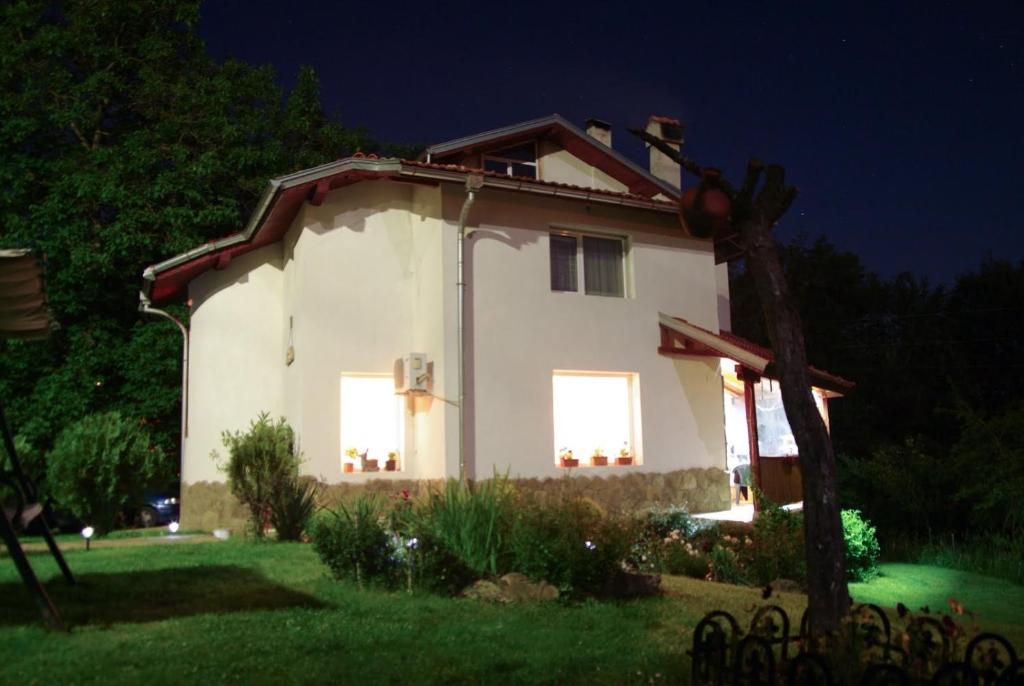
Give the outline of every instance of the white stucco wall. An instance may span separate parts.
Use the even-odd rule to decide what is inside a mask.
[[[570,184],[583,187],[622,192],[628,191],[626,185],[600,170],[592,166],[551,142],[540,142],[537,149],[538,157],[539,176],[542,180]]]
[[[275,419],[283,414],[282,379],[284,352],[281,342],[282,281],[281,244],[273,244],[234,259],[222,270],[211,270],[194,280],[189,287],[192,309],[190,327],[188,432],[182,469],[182,482],[223,481],[223,475],[210,455],[213,450],[226,457],[220,436],[223,431],[244,430],[260,412],[269,412]]]
[[[642,434],[642,465],[579,471],[586,474],[665,471],[684,468],[726,466],[722,386],[717,361],[678,360],[659,355],[658,311],[680,316],[715,331],[719,325],[714,258],[710,243],[683,238],[673,216],[532,198],[494,191],[481,194],[470,220],[475,230],[471,252],[473,378],[472,459],[476,476],[488,476],[495,470],[523,476],[556,476],[565,472],[555,466],[552,413],[552,371],[563,370],[634,373],[639,375]],[[550,291],[549,231],[558,229],[616,234],[628,238],[627,298],[614,298]],[[459,196],[451,195],[445,213],[453,212]]]
[[[292,320],[295,361],[284,371],[285,413],[298,432],[306,459],[303,470],[331,482],[386,478],[435,478],[444,476],[450,406],[435,399],[421,398],[406,404],[401,472],[341,473],[340,382],[341,374],[392,374],[395,360],[410,352],[426,352],[435,369],[434,393],[442,397],[451,391],[447,376],[445,331],[454,316],[454,304],[445,302],[442,271],[455,257],[445,242],[440,219],[440,192],[437,188],[381,182],[359,184],[332,191],[320,207],[306,206],[285,238],[284,321]]]
[[[306,460],[303,471],[331,482],[443,477],[458,475],[458,438],[456,330],[456,221],[466,193],[455,183],[436,187],[380,181],[359,183],[330,192],[321,206],[304,205],[283,241],[236,259],[223,271],[209,271],[190,285],[193,300],[190,427],[183,481],[224,480],[207,455],[221,448],[220,432],[244,428],[261,410],[286,417],[296,431]],[[710,243],[683,238],[672,215],[484,189],[470,215],[467,254],[468,300],[467,465],[470,476],[488,477],[496,470],[522,476],[558,476],[553,453],[552,370],[629,372],[639,377],[643,465],[579,471],[589,474],[665,471],[726,465],[721,379],[716,363],[659,356],[658,311],[674,314],[714,330],[719,326],[719,287]],[[407,402],[401,472],[345,473],[341,472],[340,381],[342,373],[391,375],[395,360],[410,352],[425,352],[433,366],[433,396]],[[550,291],[548,232],[553,229],[610,233],[628,238],[628,298],[608,298]],[[287,346],[293,346],[294,362],[286,365]]]

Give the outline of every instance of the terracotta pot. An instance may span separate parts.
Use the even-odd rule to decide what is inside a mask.
[[[615,465],[633,465],[633,457],[631,456],[624,457],[620,456],[615,458]]]
[[[378,460],[376,459],[364,459],[363,462],[362,471],[367,472],[375,472],[379,471]]]
[[[349,462],[345,462],[347,463],[343,463],[343,472],[346,473],[350,473],[354,472],[354,464]]]
[[[608,457],[604,455],[591,455],[591,462],[593,466],[607,466],[608,462]]]
[[[397,471],[398,469],[397,464],[397,460],[387,460],[385,463],[385,471]]]
[[[729,221],[731,210],[731,199],[719,186],[720,172],[714,169],[706,169],[700,184],[685,191],[680,200],[680,221],[685,231],[691,236],[699,238],[709,238],[717,234],[726,232],[729,228]]]
[[[578,467],[579,463],[579,458],[560,458],[561,462],[561,466],[565,468],[571,468]]]

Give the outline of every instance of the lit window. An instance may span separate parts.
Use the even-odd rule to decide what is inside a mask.
[[[342,375],[340,389],[340,430],[343,468],[347,471],[384,470],[390,453],[397,454],[395,469],[403,467],[402,451],[404,420],[403,396],[395,395],[393,375]],[[353,448],[359,457],[354,459],[347,455]],[[345,463],[352,464],[353,468],[344,468]]]
[[[598,450],[611,465],[623,452],[636,463],[638,456],[640,425],[638,377],[634,374],[571,372],[560,371],[553,373],[553,415],[555,463],[560,464],[559,456],[570,450],[581,466],[596,464],[591,458]]]
[[[533,178],[537,178],[536,146],[532,142],[527,144],[483,154],[483,170],[510,176]]]
[[[586,294],[619,297],[624,297],[625,252],[623,239],[565,233],[549,234],[549,245],[551,269],[551,287],[552,291],[575,292],[579,291],[579,264],[582,260],[583,289]]]

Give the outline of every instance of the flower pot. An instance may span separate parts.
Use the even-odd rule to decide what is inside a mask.
[[[579,458],[560,458],[561,462],[561,466],[565,468],[569,468],[578,467],[579,463]]]
[[[604,455],[591,455],[591,464],[594,466],[607,466],[608,462],[608,457]]]
[[[379,471],[378,460],[376,459],[363,459],[362,471],[367,472],[375,472]]]
[[[633,456],[621,456],[615,458],[615,465],[633,465]]]
[[[385,471],[398,471],[398,465],[397,460],[388,459],[385,463]]]
[[[354,472],[354,464],[350,462],[345,462],[347,463],[343,463],[343,472],[346,473],[350,473]]]

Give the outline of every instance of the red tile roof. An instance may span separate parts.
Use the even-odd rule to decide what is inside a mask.
[[[627,192],[595,188],[520,176],[512,176],[482,169],[469,167],[463,165],[432,163],[401,159],[403,165],[465,173],[481,174],[488,177],[502,179],[508,179],[536,185],[592,193],[641,201],[663,206],[667,209],[675,209],[678,204],[669,200],[657,200],[649,197]]]

